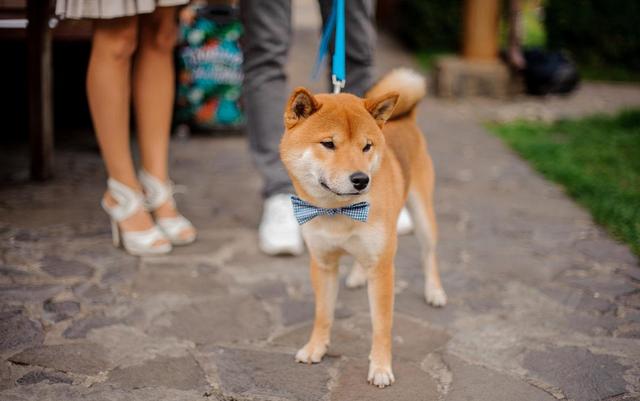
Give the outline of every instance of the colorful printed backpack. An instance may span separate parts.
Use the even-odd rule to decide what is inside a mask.
[[[175,118],[177,124],[186,124],[195,129],[204,130],[232,128],[239,128],[245,123],[240,100],[243,76],[242,71],[242,53],[239,46],[239,39],[243,30],[237,15],[237,8],[230,6],[202,6],[192,5],[183,10],[180,17],[180,40],[178,48],[177,91]]]

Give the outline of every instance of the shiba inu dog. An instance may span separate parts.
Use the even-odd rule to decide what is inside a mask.
[[[315,296],[315,321],[309,342],[296,353],[296,360],[305,363],[319,363],[328,349],[338,288],[338,259],[345,253],[354,255],[356,262],[346,281],[349,288],[367,284],[373,330],[368,382],[382,388],[394,382],[391,353],[394,294],[394,260],[397,244],[396,223],[402,207],[407,200],[421,246],[425,277],[425,299],[433,306],[445,306],[446,296],[441,284],[436,259],[437,227],[433,208],[434,172],[424,137],[415,121],[415,106],[424,96],[426,91],[424,78],[408,69],[397,69],[387,75],[372,88],[364,99],[348,94],[312,94],[304,88],[294,90],[284,111],[285,131],[280,146],[280,154],[300,198],[294,198],[294,207],[307,208],[296,216],[301,223],[303,236],[311,255],[311,278]]]

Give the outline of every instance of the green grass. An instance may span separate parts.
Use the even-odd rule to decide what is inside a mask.
[[[436,60],[440,57],[446,55],[455,54],[451,51],[424,50],[416,52],[416,57],[419,65],[426,71],[431,71],[434,66]]]
[[[636,71],[620,66],[600,66],[584,64],[579,64],[579,72],[584,80],[599,81],[607,81],[630,82],[640,82],[640,72]]]
[[[528,122],[517,122],[500,125],[491,125],[490,129],[512,147],[546,177],[564,186],[568,194],[592,212],[595,221],[605,227],[615,238],[629,244],[634,252],[640,256],[640,109],[625,111],[616,116],[595,116],[582,119],[561,121],[551,124]]]

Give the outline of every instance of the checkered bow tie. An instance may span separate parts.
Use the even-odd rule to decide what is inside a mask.
[[[367,221],[370,206],[368,202],[365,201],[356,203],[345,207],[337,208],[321,208],[308,203],[293,195],[291,198],[294,214],[300,226],[318,216],[324,215],[331,216],[338,214],[341,214],[349,217],[356,221],[365,222]]]

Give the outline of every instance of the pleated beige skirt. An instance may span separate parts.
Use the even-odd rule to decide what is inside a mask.
[[[62,18],[79,19],[87,18],[94,19],[106,19],[122,17],[153,12],[156,7],[173,6],[188,4],[189,0],[57,0],[56,5],[56,14]]]

